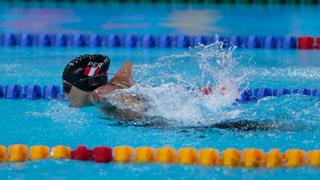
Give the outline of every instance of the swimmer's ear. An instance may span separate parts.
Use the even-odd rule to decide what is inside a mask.
[[[113,82],[125,82],[131,85],[133,84],[133,80],[132,73],[133,65],[131,61],[126,61],[122,66],[118,72],[117,70],[117,72],[114,76],[110,81]]]

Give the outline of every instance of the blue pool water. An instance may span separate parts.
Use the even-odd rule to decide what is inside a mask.
[[[232,96],[222,97],[221,96],[198,99],[177,89],[167,87],[172,83],[178,85],[203,86],[209,81],[217,83],[217,79],[228,85],[229,89],[234,90],[234,85],[253,88],[262,87],[276,88],[280,87],[293,88],[303,87],[310,88],[319,88],[320,51],[273,50],[249,50],[237,49],[233,52],[215,47],[208,50],[198,49],[191,50],[135,49],[37,48],[2,48],[0,58],[1,75],[0,84],[19,84],[23,85],[34,84],[44,85],[61,83],[61,73],[66,63],[79,54],[90,53],[106,53],[111,59],[110,71],[115,72],[126,59],[134,62],[135,78],[138,85],[156,101],[154,113],[170,119],[169,125],[145,127],[141,125],[119,124],[116,120],[104,116],[93,107],[78,109],[69,108],[67,102],[39,100],[0,100],[1,122],[0,131],[0,144],[7,145],[19,143],[30,145],[41,144],[51,146],[61,144],[73,147],[83,144],[91,148],[102,145],[112,146],[127,145],[135,147],[146,146],[158,147],[171,146],[177,149],[188,146],[198,148],[212,147],[221,150],[231,147],[242,149],[251,147],[260,148],[266,151],[272,148],[278,148],[282,151],[292,148],[300,148],[306,150],[319,149],[320,127],[319,118],[320,98],[297,95],[284,96],[279,98],[267,98],[255,103],[237,105],[231,104]],[[281,168],[272,170],[264,169],[252,170],[215,167],[145,164],[100,164],[89,162],[44,160],[39,162],[31,162],[12,164],[4,163],[0,164],[0,179],[29,179],[44,178],[49,179],[86,178],[100,178],[139,179],[144,178],[167,179],[239,179],[288,179],[292,177],[314,179],[319,178],[319,170],[305,167],[294,169]],[[267,120],[279,128],[269,131],[235,131],[203,127],[218,122],[236,119],[246,119],[256,121]],[[85,9],[85,5],[69,5],[61,5],[69,12],[78,12],[79,27],[75,24],[67,24],[69,30],[64,29],[65,25],[54,25],[62,29],[57,29],[46,26],[41,31],[89,32],[113,32],[100,29],[87,28],[80,22],[90,22],[92,17],[79,13],[79,9]],[[298,12],[307,15],[314,7],[280,6],[274,10],[286,9],[292,17]],[[135,32],[156,33],[176,33],[178,28],[149,27],[141,31],[130,29]],[[222,6],[215,11],[221,11],[221,22],[229,23],[227,12],[232,6]],[[298,34],[305,33],[312,34],[318,25],[313,24],[307,27],[301,26],[297,30]],[[293,27],[286,29],[284,25],[271,31],[282,35],[290,33]],[[21,12],[31,10],[24,6],[19,5],[5,10],[9,12],[14,11]],[[237,33],[232,25],[225,25],[226,33],[239,34],[251,32],[247,30]],[[21,20],[21,14],[17,13],[17,18],[5,12],[1,18],[5,17],[11,21]],[[233,6],[238,10],[266,8],[272,7]],[[198,63],[210,63],[209,70],[199,68]],[[262,27],[263,31],[253,30],[252,34],[268,34],[268,30]],[[21,28],[12,27],[1,31],[21,31]],[[155,16],[161,18],[161,11],[158,7]],[[102,11],[110,6],[94,6]],[[123,28],[123,33],[131,33],[127,28]],[[211,5],[207,7],[210,11],[217,6]],[[135,5],[121,5],[125,9]],[[131,13],[137,13],[141,11],[131,9]],[[100,14],[101,20],[109,16]],[[53,10],[51,4],[46,11]],[[173,10],[163,7],[165,12]],[[270,17],[265,22],[273,22]],[[205,8],[197,4],[198,9]],[[301,12],[292,9],[301,8]],[[146,85],[156,86],[150,89]],[[296,24],[290,20],[286,23]],[[37,32],[36,28],[29,32]],[[200,104],[192,100],[200,100]],[[181,5],[182,9],[189,6]],[[236,17],[231,18],[234,23]],[[185,34],[189,32],[183,28]],[[221,62],[218,57],[223,57]],[[202,71],[206,76],[201,76]]]
[[[68,33],[75,33],[79,32],[84,33],[150,34],[169,34],[210,35],[216,33],[224,35],[290,35],[299,36],[304,35],[317,36],[320,28],[318,21],[320,14],[320,6],[271,5],[219,4],[134,4],[115,4],[95,3],[91,4],[81,3],[61,3],[57,5],[56,3],[20,3],[16,4],[10,3],[0,3],[0,32],[27,32],[38,33],[44,32],[59,33],[63,32]]]

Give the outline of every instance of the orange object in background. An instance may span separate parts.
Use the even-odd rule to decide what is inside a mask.
[[[308,157],[307,164],[311,166],[319,167],[320,165],[320,150],[313,150],[308,152]]]
[[[0,162],[3,162],[7,160],[7,155],[6,152],[7,154],[6,147],[2,145],[0,145],[0,146]]]
[[[265,160],[264,152],[262,150],[258,149],[245,149],[243,152],[243,166],[249,168],[254,168],[262,166]]]
[[[51,155],[50,153],[51,158],[56,159],[70,159],[71,157],[71,148],[67,146],[58,145],[58,146],[53,147],[51,150]]]
[[[303,150],[297,149],[290,149],[285,152],[285,166],[290,167],[296,167],[304,165],[305,161],[305,152]]]
[[[182,148],[178,150],[178,162],[182,164],[193,164],[197,163],[197,150],[193,148]]]
[[[231,167],[235,167],[240,165],[241,161],[241,152],[239,150],[232,148],[231,148],[224,150],[222,153],[221,164],[224,166]]]
[[[25,145],[19,144],[15,144],[17,145],[10,145],[8,148],[8,161],[13,162],[22,162],[28,160],[28,147]]]
[[[215,149],[209,148],[205,148],[207,149],[201,149],[199,152],[199,156],[198,163],[202,165],[209,166],[217,165],[219,158],[219,151]]]
[[[281,166],[283,162],[283,156],[278,149],[271,149],[266,155],[266,162],[265,166],[268,168],[275,168]]]
[[[133,154],[133,148],[128,146],[118,146],[113,149],[114,153],[114,161],[118,162],[125,163],[130,161]]]
[[[157,149],[156,154],[156,161],[160,163],[171,163],[176,162],[176,158],[177,158],[176,152],[173,148],[169,147],[164,147]]]
[[[30,147],[29,158],[31,160],[38,160],[45,159],[49,157],[49,147],[40,145],[35,145],[37,146],[32,146]]]
[[[152,161],[156,158],[154,158],[154,149],[149,147],[139,147],[141,148],[136,148],[135,151],[135,161],[141,163],[154,162]]]

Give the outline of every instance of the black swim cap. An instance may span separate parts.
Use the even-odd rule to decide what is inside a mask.
[[[76,87],[84,91],[92,91],[101,86],[105,85],[108,81],[107,76],[107,72],[109,68],[110,62],[109,58],[106,56],[98,54],[96,54],[90,55],[86,54],[78,57],[77,57],[68,63],[63,72],[62,79],[66,81]]]

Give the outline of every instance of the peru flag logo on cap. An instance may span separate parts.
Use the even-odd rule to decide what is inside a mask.
[[[89,62],[84,72],[84,75],[87,76],[94,76],[98,75],[100,71],[103,64],[104,63],[90,62]]]

